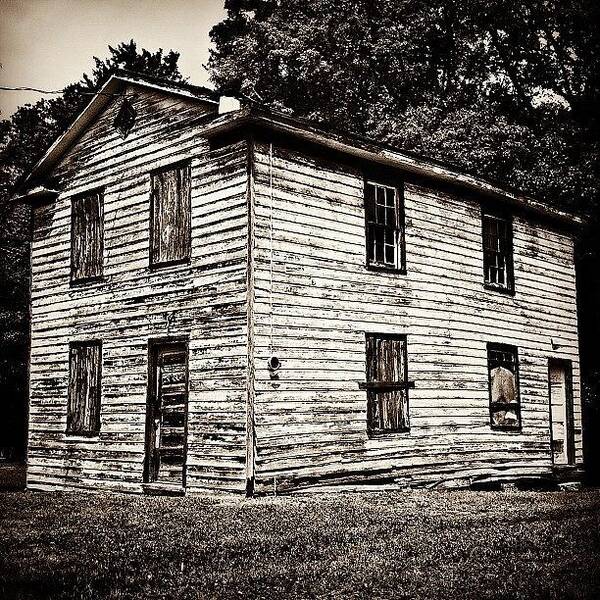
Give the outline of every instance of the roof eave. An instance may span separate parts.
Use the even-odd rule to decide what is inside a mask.
[[[23,181],[20,188],[24,190],[54,165],[59,160],[62,155],[79,137],[87,126],[106,106],[117,92],[121,84],[121,79],[112,75],[80,113],[66,131],[56,139],[39,161],[36,163],[29,174]]]
[[[382,145],[353,137],[324,132],[316,128],[288,117],[246,108],[213,120],[206,128],[205,133],[206,137],[213,137],[247,125],[255,125],[302,140],[317,144],[340,153],[356,157],[364,161],[403,170],[413,174],[464,188],[485,196],[497,199],[512,205],[516,205],[566,225],[581,226],[585,220],[579,216],[555,209],[544,203],[527,196],[506,190],[482,179],[455,171],[440,164],[403,153]]]
[[[55,189],[44,187],[46,186],[36,186],[20,194],[13,197],[13,201],[30,201],[44,199],[49,200],[56,199],[60,193],[60,191]]]

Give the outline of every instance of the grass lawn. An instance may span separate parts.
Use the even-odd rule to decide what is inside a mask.
[[[455,598],[459,599],[600,598],[600,489],[577,492],[523,492],[421,491],[281,497],[246,500],[205,497],[167,498],[73,493],[17,492],[0,494],[0,599],[35,598],[314,598]]]

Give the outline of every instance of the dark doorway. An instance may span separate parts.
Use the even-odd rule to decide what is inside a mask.
[[[187,372],[188,352],[187,343],[181,341],[171,342],[151,342],[149,350],[149,386],[146,429],[146,457],[144,475],[144,482],[166,487],[183,489],[185,485],[187,422],[188,379]]]

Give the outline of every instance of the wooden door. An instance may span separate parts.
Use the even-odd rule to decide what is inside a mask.
[[[549,360],[549,369],[550,411],[552,458],[555,465],[568,465],[574,463],[573,440],[572,407],[571,372],[571,366],[570,361]]]
[[[150,386],[148,403],[145,481],[151,483],[166,484],[170,486],[183,488],[185,484],[187,417],[187,346],[183,343],[162,343],[153,345],[150,352]]]

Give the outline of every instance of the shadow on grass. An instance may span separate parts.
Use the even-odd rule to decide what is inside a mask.
[[[26,467],[24,463],[12,462],[0,462],[0,492],[7,491],[17,491],[25,489],[26,477]]]

